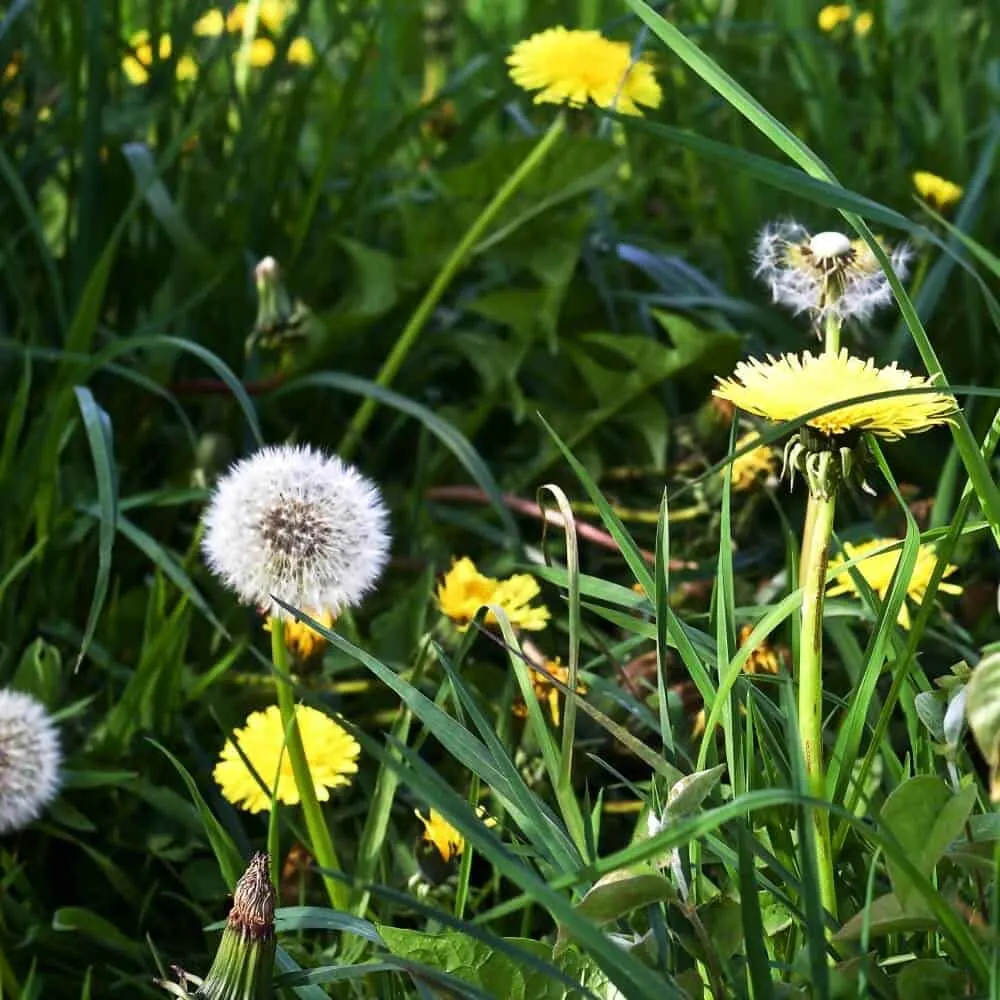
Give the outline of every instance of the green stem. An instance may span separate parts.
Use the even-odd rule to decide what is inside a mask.
[[[457,274],[471,255],[480,239],[499,213],[550,152],[565,128],[565,117],[559,114],[528,155],[500,188],[471,225],[446,261],[408,321],[374,380],[377,386],[384,388],[392,383],[436,306]],[[345,459],[351,456],[379,404],[375,397],[367,397],[355,413],[337,452]]]
[[[300,800],[308,834],[311,842],[310,849],[320,867],[330,872],[339,872],[341,869],[331,837],[318,800],[302,742],[296,716],[294,694],[290,680],[289,660],[284,638],[284,622],[275,616],[271,618],[272,659],[277,673],[276,684],[279,709],[285,733],[286,749]],[[322,879],[332,907],[337,910],[347,910],[349,894],[346,886],[328,874],[322,873]]]
[[[811,537],[803,554],[802,609],[798,676],[799,697],[798,724],[809,794],[817,798],[826,798],[823,752],[823,614],[829,543],[833,527],[836,498],[823,499],[811,494],[808,503],[813,510]],[[837,906],[829,817],[826,811],[813,808],[811,815],[814,828],[821,898],[824,907],[836,920]]]

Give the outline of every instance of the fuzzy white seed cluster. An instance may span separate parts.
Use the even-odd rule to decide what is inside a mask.
[[[843,233],[828,231],[812,234],[803,226],[793,220],[782,220],[766,225],[758,236],[753,255],[756,276],[763,280],[770,290],[773,301],[787,307],[796,314],[808,313],[818,320],[832,314],[842,319],[852,317],[866,322],[876,310],[892,304],[892,293],[887,276],[866,244],[860,241],[852,241]],[[887,251],[893,269],[900,279],[906,278],[911,252],[905,244]]]
[[[357,605],[374,584],[385,566],[389,551],[388,514],[377,487],[355,469],[335,456],[328,456],[306,445],[265,447],[234,465],[218,484],[204,517],[203,552],[212,571],[246,603],[254,604],[270,615],[289,616],[272,598],[276,597],[301,610],[318,609],[337,614],[341,609]]]
[[[43,705],[29,694],[3,688],[0,692],[0,835],[18,830],[34,821],[57,794],[60,786],[61,750],[59,732]]]

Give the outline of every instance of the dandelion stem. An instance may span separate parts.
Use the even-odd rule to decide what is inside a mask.
[[[547,156],[565,129],[565,117],[560,113],[537,143],[476,218],[450,255],[414,311],[375,378],[375,385],[384,389],[392,383],[436,306],[457,274],[472,254],[481,238],[502,209]],[[347,458],[352,454],[378,406],[377,397],[368,396],[353,416],[338,450],[342,457]]]
[[[809,794],[817,798],[826,798],[823,753],[822,725],[823,721],[823,612],[829,543],[834,521],[835,497],[821,498],[810,494],[809,505],[814,511],[808,545],[803,551],[802,610],[798,677],[799,697],[798,726]],[[825,909],[836,918],[837,908],[829,818],[826,811],[813,809],[811,813],[814,828],[821,898]]]
[[[340,872],[341,868],[331,837],[318,800],[302,742],[295,711],[294,693],[289,678],[289,659],[284,637],[284,621],[274,615],[271,620],[272,658],[277,674],[277,698],[286,740],[286,749],[300,800],[308,834],[311,842],[310,849],[320,867],[330,872]],[[346,887],[324,871],[322,878],[332,907],[337,910],[348,910],[348,892]]]

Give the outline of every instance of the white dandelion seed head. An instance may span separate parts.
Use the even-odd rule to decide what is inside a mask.
[[[787,307],[795,314],[809,313],[818,322],[828,315],[836,316],[843,320],[852,317],[862,321],[868,320],[876,310],[892,303],[892,293],[887,276],[866,244],[833,230],[812,234],[795,220],[780,220],[764,227],[758,236],[753,252],[754,274],[768,286],[773,301]],[[893,269],[901,280],[906,278],[911,250],[904,244],[891,249],[889,256]],[[836,286],[835,294],[830,294],[833,282]]]
[[[849,255],[852,249],[850,239],[844,234],[834,231],[824,231],[811,237],[809,241],[809,247],[812,254],[819,259],[830,259]]]
[[[302,610],[324,610],[336,615],[341,609],[357,605],[378,579],[387,561],[390,542],[387,511],[377,487],[350,465],[307,446],[282,446],[266,447],[235,464],[219,482],[204,515],[203,551],[210,568],[245,603],[256,605],[266,612],[286,618],[290,615],[272,600],[274,596]]]
[[[43,705],[29,694],[3,688],[0,692],[0,835],[20,829],[37,819],[57,794],[60,786],[61,749],[59,732]]]

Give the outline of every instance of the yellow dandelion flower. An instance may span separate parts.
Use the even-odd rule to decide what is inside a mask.
[[[529,673],[534,693],[539,702],[547,706],[554,726],[558,727],[561,719],[561,690],[553,683],[553,679],[568,687],[569,669],[561,664],[559,658],[545,661],[545,671],[529,668]],[[527,707],[522,703],[515,703],[514,714],[521,719],[527,716]],[[584,694],[588,689],[581,681],[576,688],[577,693]]]
[[[15,52],[10,59],[4,68],[2,75],[2,82],[5,83],[9,82],[17,76],[20,71],[23,58],[20,52]]]
[[[855,568],[881,600],[885,600],[901,554],[900,547],[886,552],[886,547],[895,544],[899,539],[881,538],[856,545],[849,543],[844,544],[842,553],[837,555],[830,563],[830,568],[835,569],[849,561],[860,559]],[[928,585],[937,561],[934,546],[924,543],[919,548],[915,565],[907,587],[907,597],[918,604],[925,600]],[[849,570],[837,575],[827,592],[829,596],[837,596],[850,593],[861,596]],[[899,625],[908,629],[911,623],[909,611],[904,600],[897,619]],[[958,594],[963,591],[960,585],[942,581],[937,588],[943,593]],[[958,568],[949,564],[944,571],[944,577],[952,575]]]
[[[852,19],[852,7],[848,4],[833,4],[824,6],[819,12],[817,21],[820,29],[825,32],[832,32],[841,24]]]
[[[271,799],[242,759],[238,747],[266,787],[271,789],[277,775],[276,798],[281,802],[294,805],[300,800],[285,743],[285,734],[278,706],[248,715],[244,728],[235,730],[225,745],[212,775],[227,801],[252,813],[270,810]],[[300,704],[296,709],[296,718],[318,801],[328,801],[331,788],[349,785],[358,769],[359,744],[344,728],[322,712]]]
[[[858,14],[853,23],[853,29],[856,36],[860,38],[866,37],[870,32],[874,24],[874,15],[869,10]]]
[[[601,108],[613,108],[625,114],[641,115],[640,105],[655,108],[662,102],[662,92],[649,63],[643,60],[633,61],[630,44],[606,39],[598,31],[572,30],[557,26],[538,33],[516,44],[507,59],[513,82],[526,91],[538,91],[534,99],[535,103],[568,104],[579,107],[590,101]]]
[[[311,66],[315,61],[316,55],[311,41],[302,35],[293,39],[289,45],[287,52],[287,60],[291,63],[303,66]]]
[[[215,37],[221,35],[225,29],[225,17],[220,9],[215,8],[209,10],[196,21],[193,27],[193,32],[195,36],[202,37]]]
[[[183,55],[178,60],[176,65],[175,76],[178,81],[187,82],[197,79],[198,73],[198,64],[191,55]]]
[[[775,474],[777,470],[778,456],[771,446],[760,446],[734,459],[728,468],[733,486],[737,491],[746,491],[751,489],[762,479],[766,479]],[[742,436],[735,444],[736,452],[759,439],[759,435],[754,431]],[[720,475],[725,476],[728,470],[723,469]]]
[[[959,201],[963,195],[964,191],[962,187],[955,183],[927,171],[915,171],[912,176],[914,185],[919,195],[939,209],[945,209]]]
[[[780,674],[781,662],[779,655],[768,642],[761,642],[750,654],[743,668],[745,673],[756,674],[765,673],[775,675]],[[754,626],[747,624],[742,627],[739,636],[739,646],[745,645],[752,631]]]
[[[465,845],[464,836],[446,819],[432,807],[426,817],[419,810],[415,810],[415,814],[424,827],[423,839],[436,848],[443,861],[447,863],[463,853]],[[475,813],[488,829],[496,826],[496,818],[486,816],[484,806],[478,806]]]
[[[258,10],[258,25],[273,33],[279,32],[288,12],[288,4],[282,0],[261,0]],[[230,32],[241,32],[245,25],[248,5],[244,3],[238,3],[232,9],[226,19],[226,29]]]
[[[879,369],[873,360],[862,361],[843,349],[839,353],[814,356],[806,350],[801,356],[788,354],[776,359],[770,356],[765,363],[754,358],[738,364],[731,378],[719,379],[714,394],[749,412],[776,422],[795,420],[812,410],[839,403],[845,404],[837,409],[809,419],[808,424],[827,435],[837,435],[852,431],[867,431],[889,440],[924,431],[935,425],[949,422],[958,408],[953,396],[937,391],[856,402],[850,402],[858,397],[881,392],[930,388],[934,384],[931,379],[914,375],[894,363]]]
[[[480,608],[491,604],[500,606],[514,626],[529,630],[544,629],[551,615],[544,605],[532,605],[531,601],[540,594],[540,589],[536,580],[528,574],[517,574],[503,581],[482,574],[469,557],[464,557],[455,561],[437,588],[437,599],[442,612],[464,631]],[[486,624],[497,625],[497,619],[490,611],[486,618]]]
[[[276,49],[273,41],[268,38],[259,37],[254,39],[250,46],[249,55],[249,64],[255,68],[263,68],[271,64],[274,60]]]
[[[137,85],[142,85],[148,82],[153,59],[154,51],[148,31],[143,30],[134,34],[129,40],[129,44],[132,51],[124,57],[121,64],[122,69],[130,83]],[[170,35],[161,35],[157,49],[159,62],[165,61],[169,59],[172,53],[172,43]]]
[[[326,640],[304,622],[289,617],[284,624],[284,639],[287,648],[300,660],[307,660],[326,644]],[[307,614],[328,629],[332,629],[335,620],[330,611],[326,610],[307,610]],[[270,617],[264,623],[264,630],[268,632],[272,630]]]

